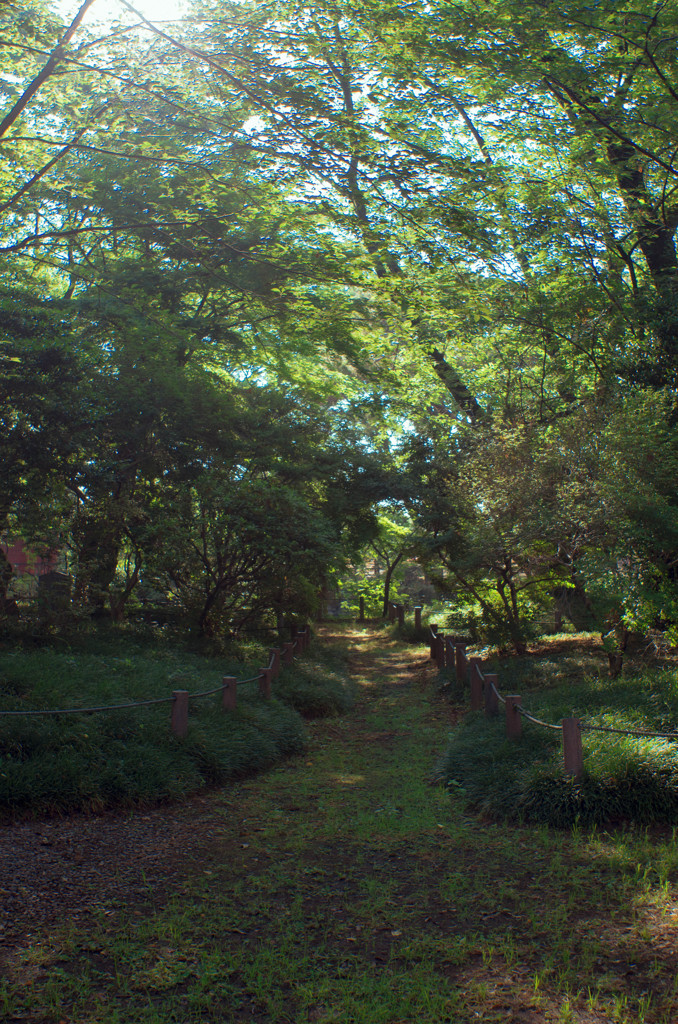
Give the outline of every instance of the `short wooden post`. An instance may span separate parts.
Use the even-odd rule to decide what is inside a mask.
[[[522,732],[522,717],[518,709],[521,704],[521,695],[507,695],[505,699],[506,723],[506,734],[508,738],[517,740],[521,738]]]
[[[562,719],[562,736],[565,773],[579,779],[583,773],[583,754],[581,734],[581,724],[579,719],[574,717]]]
[[[262,697],[267,700],[271,698],[271,669],[267,667],[265,668],[260,668],[259,673],[259,691]]]
[[[454,648],[455,650],[455,667],[457,684],[459,688],[463,688],[466,682],[468,673],[466,655],[466,646],[462,643],[456,643]]]
[[[289,665],[293,663],[294,655],[294,642],[283,642],[283,648],[282,659],[285,665]]]
[[[185,690],[177,690],[172,693],[173,700],[171,714],[171,729],[174,734],[179,737],[185,737],[188,730],[188,721],[189,691]]]
[[[446,637],[445,646],[445,666],[449,668],[454,666],[454,645],[452,637]]]
[[[364,597],[361,596],[359,600],[359,617],[358,622],[364,622],[365,616],[364,611],[365,613],[365,606]]]
[[[224,710],[235,710],[237,703],[237,677],[224,676],[222,680],[222,706]]]
[[[422,606],[415,606],[414,611],[414,624],[417,631],[421,630],[422,622],[421,623],[422,613]]]
[[[483,707],[484,699],[484,677],[481,668],[481,659],[475,657],[470,659],[470,705],[472,711],[477,710]]]
[[[437,633],[435,642],[436,646],[435,651],[435,657],[438,669],[441,670],[445,668],[445,636]]]
[[[484,693],[485,701],[485,713],[487,717],[495,716],[498,712],[498,699],[496,690],[498,679],[497,674],[485,674],[485,681]]]
[[[433,661],[436,657],[436,649],[437,651],[436,641],[438,630],[438,625],[434,623],[430,623],[429,626],[431,632],[430,647],[430,657]]]
[[[281,652],[279,648],[271,648],[269,652],[271,672],[272,672],[272,679],[275,680],[278,676],[280,672],[280,660]]]
[[[405,613],[403,604],[399,604],[395,607],[397,608],[398,624],[400,628],[404,627],[405,617]]]
[[[390,602],[388,609],[388,618],[389,622],[394,622],[396,615],[396,607],[394,603]]]

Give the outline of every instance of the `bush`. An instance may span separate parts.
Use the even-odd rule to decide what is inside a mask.
[[[236,712],[223,713],[219,693],[191,702],[188,737],[180,741],[169,729],[170,704],[84,715],[25,717],[0,717],[0,817],[9,818],[20,814],[98,811],[108,807],[146,805],[183,796],[207,785],[222,783],[268,768],[282,758],[303,752],[305,742],[302,718],[339,713],[350,705],[350,693],[340,666],[320,649],[285,670],[274,685],[274,699],[262,701],[255,682],[239,688]],[[263,659],[258,649],[253,652],[253,664],[239,664],[225,658],[206,658],[173,643],[153,644],[149,638],[103,635],[98,647],[85,637],[81,648],[23,650],[16,647],[0,652],[0,711],[96,706],[168,697],[173,689],[206,690],[216,687],[223,675],[255,676]]]
[[[678,745],[662,739],[631,738],[608,733],[586,731],[583,735],[585,773],[578,781],[563,775],[560,733],[524,721],[523,737],[518,743],[506,740],[503,714],[491,721],[478,711],[467,716],[453,734],[437,770],[437,777],[462,796],[470,806],[498,818],[543,823],[559,827],[628,821],[643,824],[678,822]],[[592,723],[624,729],[642,728],[660,732],[678,731],[678,688],[675,675],[665,673],[660,679],[639,677],[614,683],[592,679],[574,686],[560,683],[550,691],[523,697],[523,705],[538,717],[555,724],[570,714]]]
[[[428,644],[430,640],[430,629],[428,625],[424,625],[419,629],[416,628],[413,621],[406,619],[404,624],[401,628],[397,622],[390,627],[390,631],[393,636],[405,643],[419,646]]]

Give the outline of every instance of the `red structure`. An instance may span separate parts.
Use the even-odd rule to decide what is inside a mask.
[[[50,572],[58,568],[59,555],[57,551],[50,552],[46,558],[36,554],[27,547],[22,539],[9,537],[0,541],[0,546],[15,575],[27,575],[38,577]]]

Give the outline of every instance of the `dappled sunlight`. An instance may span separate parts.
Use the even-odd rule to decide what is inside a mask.
[[[364,784],[366,780],[364,775],[360,774],[338,773],[328,775],[330,781],[339,785],[346,786],[354,786]]]
[[[348,660],[354,684],[364,690],[374,690],[381,687],[392,687],[396,690],[402,689],[411,684],[416,674],[423,672],[430,664],[428,657],[422,654],[421,649],[405,647],[401,642],[381,629],[353,624],[346,624],[342,627],[337,624],[324,624],[316,628],[325,643],[333,641],[348,645]]]
[[[362,677],[353,709],[344,717],[310,724],[308,753],[230,790],[205,796],[198,827],[182,834],[181,852],[192,857],[190,870],[178,873],[174,897],[150,912],[134,910],[143,924],[129,928],[114,915],[92,939],[96,968],[121,959],[132,987],[132,1002],[152,989],[167,1019],[186,1019],[186,998],[211,1006],[228,964],[228,982],[219,1012],[229,1020],[235,1004],[247,1007],[248,1019],[298,1020],[303,1024],[333,1020],[379,1021],[519,1021],[529,1024],[673,1024],[678,1017],[672,986],[678,974],[678,906],[674,887],[678,872],[678,847],[672,834],[558,831],[503,825],[472,816],[442,788],[429,786],[429,773],[449,727],[449,704],[442,710],[432,684],[437,672],[420,650],[404,647],[375,631],[357,638],[347,630],[340,639],[354,675]],[[353,1005],[384,1006],[390,997],[388,1017],[356,1016]],[[28,997],[47,975],[47,962],[42,955]],[[66,950],[59,954],[68,966],[87,954]],[[160,965],[148,959],[148,951],[170,949]],[[270,999],[269,1017],[258,1011]],[[302,991],[312,1012],[297,1000]]]

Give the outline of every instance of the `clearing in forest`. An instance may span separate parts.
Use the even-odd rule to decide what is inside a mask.
[[[4,830],[0,847],[4,932],[1,941],[0,1018],[4,1021],[87,1024],[294,1022],[298,1024],[378,1024],[464,1022],[674,1022],[678,1017],[675,880],[678,856],[673,835],[563,833],[493,824],[465,813],[459,803],[429,781],[457,712],[441,694],[425,649],[406,647],[372,628],[323,627],[315,642],[346,648],[356,689],[355,707],[342,718],[310,723],[307,754],[246,782],[173,806],[133,815],[23,823]]]

